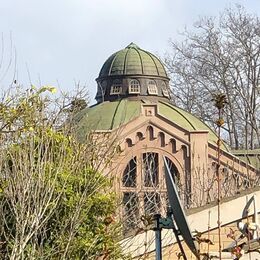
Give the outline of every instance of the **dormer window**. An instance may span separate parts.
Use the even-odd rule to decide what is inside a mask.
[[[140,84],[138,80],[134,79],[135,80],[131,80],[130,83],[129,90],[129,94],[139,94],[140,92]]]
[[[169,97],[169,92],[165,82],[162,82],[162,92],[163,96],[168,97]]]
[[[156,83],[154,80],[149,80],[148,85],[148,94],[153,95],[158,95],[158,91]]]
[[[112,87],[111,85],[110,95],[117,95],[121,94],[122,90],[122,88],[121,83],[117,82],[116,82],[114,83],[113,83]]]

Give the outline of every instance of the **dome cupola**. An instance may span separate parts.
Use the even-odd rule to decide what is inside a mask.
[[[162,99],[166,100],[169,99],[169,80],[162,62],[153,54],[140,48],[136,44],[132,43],[125,48],[113,54],[106,60],[101,69],[99,76],[96,80],[98,85],[98,89],[96,97],[97,102],[100,103],[104,101],[112,101],[125,98],[136,99],[147,97],[151,99]]]

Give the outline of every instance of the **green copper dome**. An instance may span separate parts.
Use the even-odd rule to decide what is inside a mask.
[[[125,75],[140,75],[155,76],[164,77],[168,78],[165,70],[163,65],[159,59],[154,55],[147,51],[143,50],[133,43],[130,43],[126,48],[119,51],[111,55],[105,62],[100,71],[99,78],[110,76]]]
[[[106,60],[101,69],[98,78],[96,79],[97,83],[97,90],[96,99],[99,104],[105,101],[113,101],[127,98],[134,99],[132,98],[139,99],[145,97],[154,100],[169,100],[170,96],[169,78],[168,78],[164,67],[161,61],[153,54],[140,48],[136,44],[132,43],[125,48],[113,54]]]

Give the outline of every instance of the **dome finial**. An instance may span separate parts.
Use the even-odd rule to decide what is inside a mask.
[[[140,49],[139,46],[132,42],[125,48],[131,48]]]

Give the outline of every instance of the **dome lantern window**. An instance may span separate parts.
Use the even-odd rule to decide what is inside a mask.
[[[158,95],[158,91],[156,83],[154,80],[149,80],[148,85],[148,94],[153,95]]]
[[[163,96],[170,98],[169,97],[169,92],[167,88],[166,84],[163,80],[162,86],[162,90]]]
[[[122,90],[122,88],[121,83],[117,82],[116,83],[115,81],[111,87],[110,91],[110,95],[117,95],[121,94]]]
[[[138,80],[134,79],[130,81],[129,90],[129,94],[139,94],[140,92],[140,84]]]

